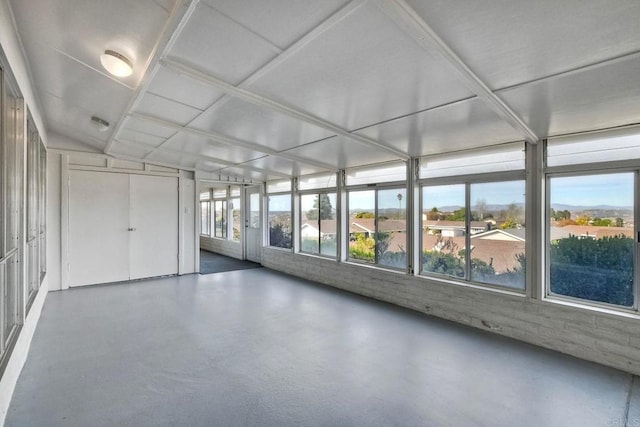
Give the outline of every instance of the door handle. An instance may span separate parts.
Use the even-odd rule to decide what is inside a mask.
[[[128,231],[132,232],[130,231],[136,231],[136,228],[131,227],[127,229],[129,230]]]

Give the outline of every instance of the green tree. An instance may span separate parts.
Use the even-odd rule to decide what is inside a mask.
[[[281,223],[270,224],[269,230],[269,234],[270,240],[269,239],[270,246],[278,247],[283,248],[291,248],[291,231],[285,231]]]
[[[594,218],[592,222],[592,225],[597,226],[603,226],[607,227],[611,226],[613,220],[609,219]]]
[[[451,215],[447,216],[445,219],[449,221],[465,221],[466,215],[466,210],[464,207],[454,211]]]
[[[331,204],[331,201],[327,194],[322,193],[322,194],[317,195],[314,201],[313,208],[307,212],[307,218],[311,220],[329,220],[333,219],[333,208]]]
[[[356,214],[355,218],[360,219],[373,219],[374,217],[374,213],[370,212],[358,212],[360,213]]]
[[[623,227],[624,225],[624,219],[619,217],[615,219],[616,225],[616,227]]]
[[[629,306],[633,304],[633,263],[634,239],[621,235],[597,239],[581,238],[573,236],[552,242],[550,254],[550,285],[551,291],[557,294],[620,305]]]

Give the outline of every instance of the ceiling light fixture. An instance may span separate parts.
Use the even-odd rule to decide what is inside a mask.
[[[111,50],[105,50],[104,54],[100,56],[101,63],[106,70],[113,75],[119,77],[126,77],[131,75],[133,71],[133,66],[131,61],[126,57],[118,52]]]
[[[103,119],[96,116],[92,116],[91,118],[91,122],[97,130],[101,132],[105,132],[109,127],[110,126],[109,122]]]

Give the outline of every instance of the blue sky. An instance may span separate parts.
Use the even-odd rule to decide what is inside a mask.
[[[563,204],[579,206],[587,206],[608,205],[622,207],[629,207],[633,206],[634,173],[623,173],[585,176],[563,177],[551,178],[551,204]]]
[[[552,178],[550,186],[551,204],[562,204],[578,206],[587,206],[608,205],[622,207],[633,206],[634,173],[605,174],[585,176],[561,177]],[[510,181],[506,182],[475,184],[471,185],[471,202],[473,206],[477,200],[484,199],[488,205],[507,205],[511,203],[524,203],[525,181]],[[464,184],[423,187],[424,210],[429,210],[435,206],[464,206]],[[374,210],[374,190],[349,192],[349,210]],[[378,191],[379,209],[398,208],[399,204],[397,194],[401,193],[403,197],[401,202],[402,208],[406,208],[406,193],[404,188]],[[290,209],[290,200],[288,196],[270,196],[270,210],[281,211]],[[312,209],[314,196],[302,197],[302,211]],[[330,198],[335,209],[335,194]]]
[[[510,181],[506,182],[471,184],[471,202],[472,206],[479,200],[484,200],[487,205],[507,205],[511,203],[524,203],[525,187],[524,181]],[[461,207],[465,205],[465,188],[464,184],[424,187],[422,197],[423,198],[424,210],[429,210],[434,207],[456,206]]]

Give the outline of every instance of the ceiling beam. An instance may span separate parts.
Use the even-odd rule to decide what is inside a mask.
[[[330,171],[337,171],[335,166],[315,160],[305,158],[284,152],[280,152],[259,144],[230,137],[211,131],[203,130],[181,125],[177,123],[144,114],[134,112],[129,115],[132,118],[141,120],[174,130],[203,137],[211,140],[217,143],[233,147],[241,147],[250,150],[300,163],[306,164]]]
[[[340,22],[370,0],[352,0],[323,21],[310,31],[297,40],[250,75],[237,85],[238,87],[245,88],[279,66],[303,48],[315,40],[322,34]],[[191,121],[188,126],[204,114],[219,108],[233,97],[226,93],[216,100],[204,111]],[[170,141],[177,133],[165,140],[161,146]]]
[[[186,25],[200,0],[182,0],[176,2],[172,11],[161,33],[154,46],[148,61],[145,65],[145,70],[142,80],[138,85],[117,123],[116,124],[104,150],[104,154],[109,154],[115,139],[120,131],[128,114],[139,101],[146,92],[148,87],[159,67],[159,59],[169,51]]]
[[[315,116],[302,110],[291,107],[264,96],[259,95],[245,89],[238,87],[226,82],[221,79],[210,74],[200,71],[173,59],[164,58],[160,62],[162,65],[176,72],[217,88],[228,94],[248,102],[288,116],[301,121],[311,124],[358,143],[384,151],[392,154],[400,159],[406,160],[410,158],[408,154],[383,144],[370,138],[353,133],[325,120]]]
[[[158,147],[152,144],[138,141],[133,141],[125,139],[116,139],[116,142],[123,143],[121,144],[127,143],[141,146],[153,152],[158,151],[164,151],[168,153],[172,153],[195,159],[203,159],[225,166],[219,169],[220,171],[228,167],[235,167],[254,171],[265,174],[282,177],[290,178],[290,175],[275,171],[265,169],[248,165],[245,165],[245,162],[239,164],[209,156],[185,151],[178,150],[166,147]],[[253,159],[249,161],[250,162],[258,159]]]
[[[523,135],[524,139],[532,143],[537,143],[540,139],[530,127],[498,96],[479,78],[435,32],[405,0],[377,0],[377,5],[405,31],[412,36],[419,45],[430,53],[439,54],[447,63],[451,65],[467,88],[468,88],[480,98],[495,112]]]

